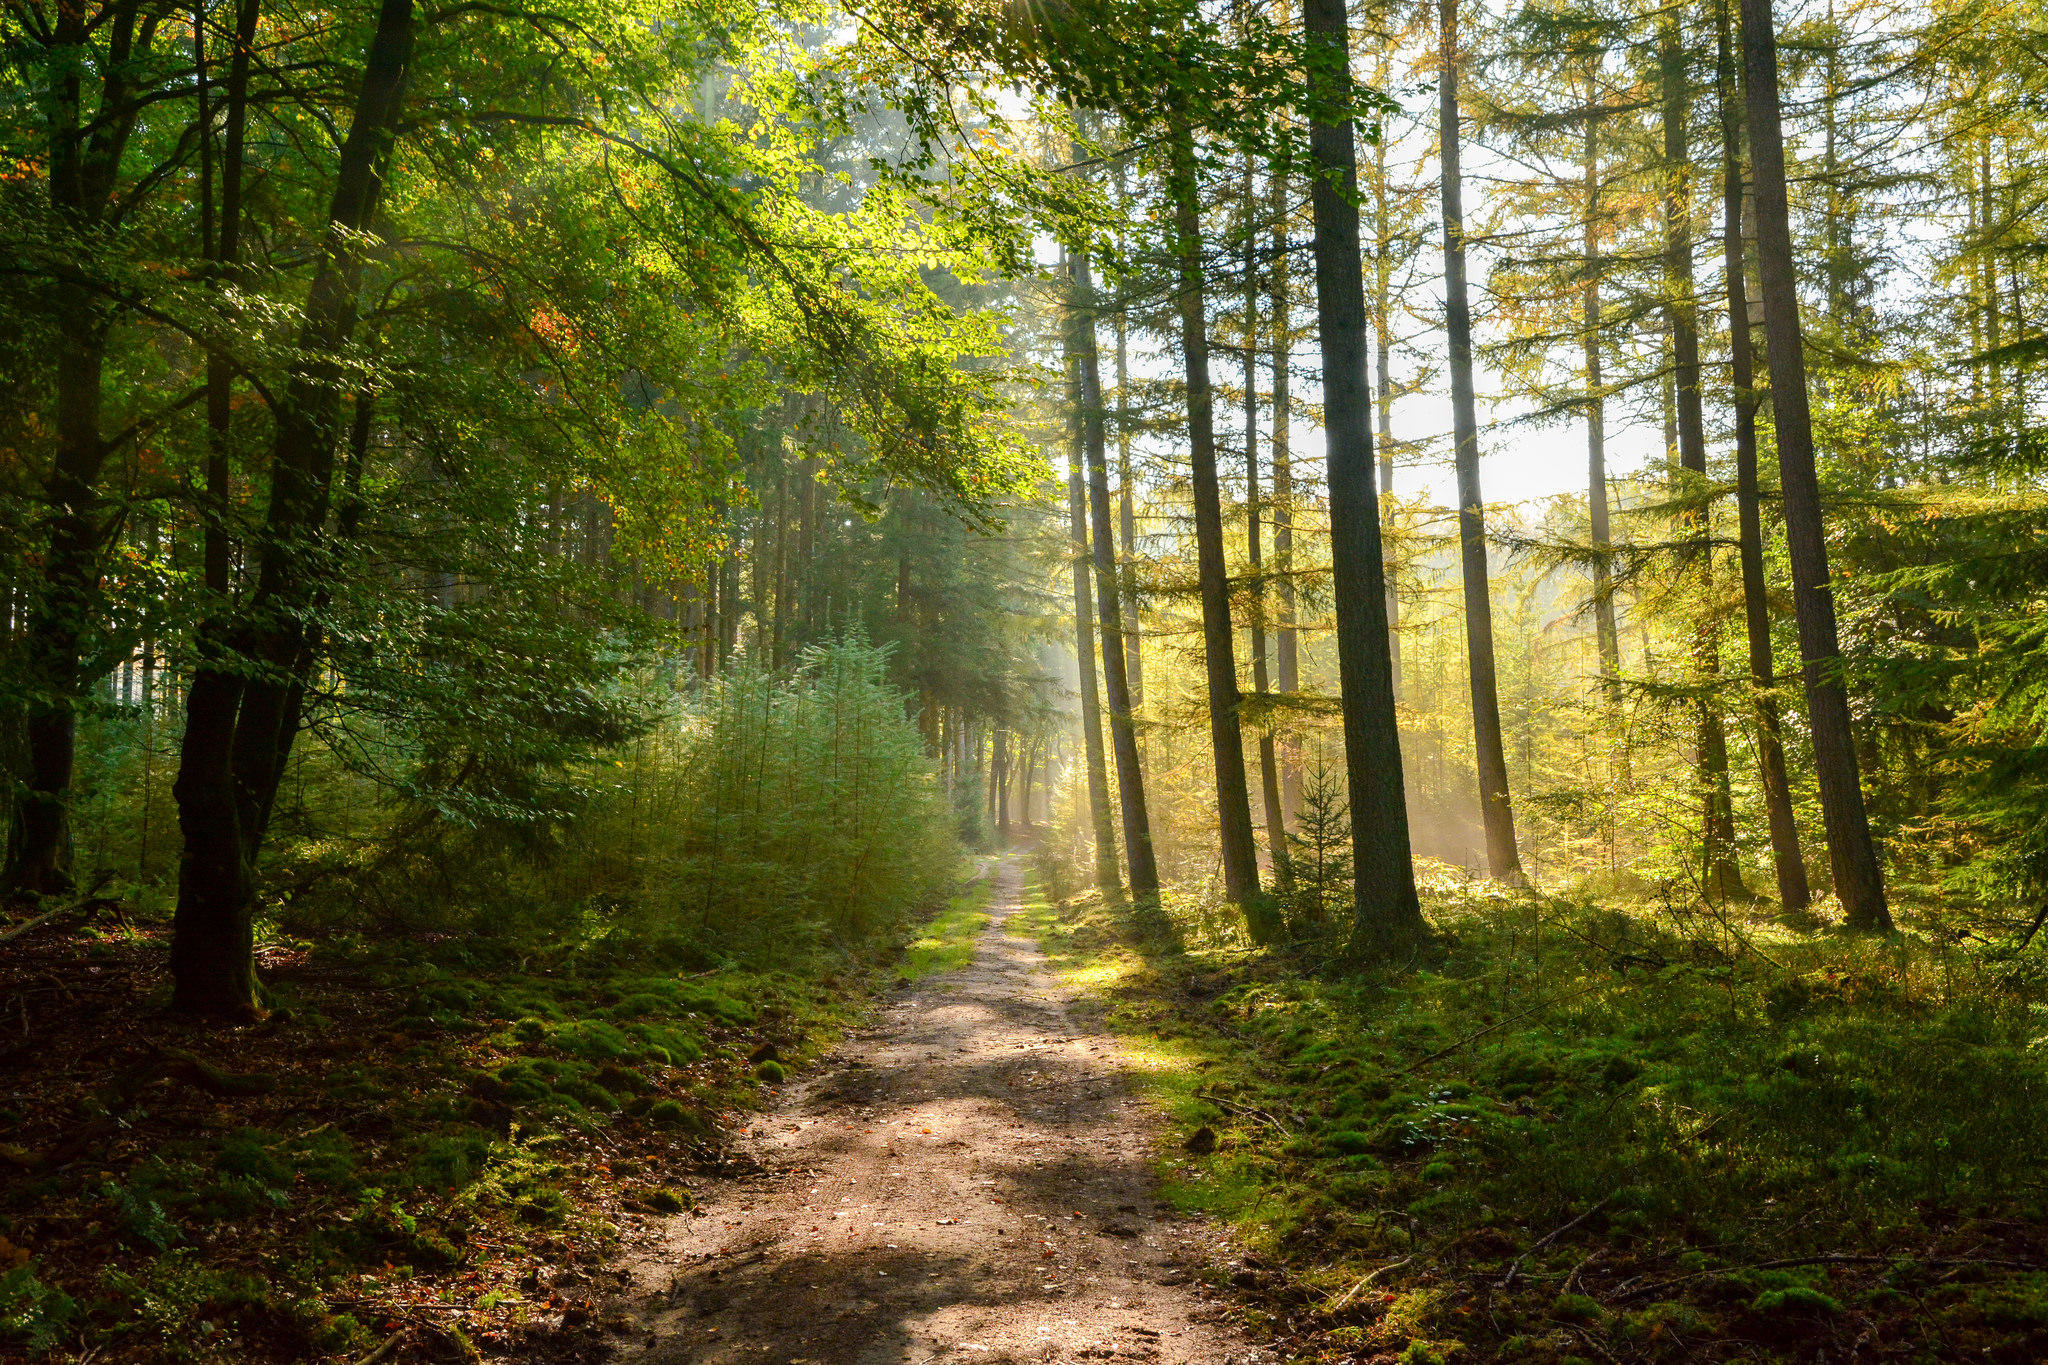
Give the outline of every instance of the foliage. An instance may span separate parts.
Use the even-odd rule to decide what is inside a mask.
[[[1431,910],[1449,945],[1439,969],[1358,976],[1201,944],[1196,921],[1182,922],[1180,952],[1089,899],[1036,911],[1033,926],[1072,982],[1094,990],[1176,1124],[1160,1159],[1170,1198],[1233,1223],[1245,1265],[1285,1283],[1310,1333],[1386,1352],[1454,1340],[1481,1354],[1584,1331],[1613,1353],[1650,1341],[1714,1358],[1741,1358],[1852,1305],[1888,1337],[1927,1351],[2039,1349],[2037,1320],[1985,1304],[2032,1302],[2028,1233],[2009,1214],[2035,1207],[2037,1161],[2025,1137],[2041,1120],[2040,979],[1937,937],[1882,943],[1780,930],[1737,936],[1709,917],[1670,917],[1534,895],[1435,893]],[[1177,1137],[1200,1124],[1219,1134],[1214,1155],[1189,1155]]]

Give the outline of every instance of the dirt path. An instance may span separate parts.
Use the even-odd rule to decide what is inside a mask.
[[[701,1190],[698,1214],[670,1219],[630,1264],[644,1310],[618,1359],[649,1364],[924,1365],[928,1362],[1058,1362],[1122,1358],[1185,1365],[1225,1365],[1274,1359],[1219,1325],[1181,1266],[1195,1258],[1203,1227],[1157,1203],[1146,1162],[1154,1120],[1130,1091],[1112,1041],[1069,1016],[1068,999],[1045,972],[1035,945],[1004,927],[1019,902],[1021,869],[1005,858],[972,966],[901,991],[870,1029],[853,1037],[749,1131],[744,1147],[765,1169],[757,1180]]]

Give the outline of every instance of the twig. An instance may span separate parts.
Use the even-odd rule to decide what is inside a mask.
[[[388,1337],[377,1347],[358,1361],[355,1365],[374,1365],[391,1354],[403,1339],[406,1329],[402,1326]]]
[[[1543,1237],[1518,1256],[1498,1286],[1502,1290],[1509,1288],[1524,1262],[1531,1256],[1567,1232],[1578,1226],[1610,1203],[1614,1195],[1606,1196],[1580,1214]]]
[[[1775,1259],[1695,1272],[1671,1279],[1620,1291],[1613,1296],[1618,1302],[1653,1293],[1704,1277],[1734,1274],[1749,1270],[1776,1269],[1819,1264],[1871,1264],[1907,1261],[1920,1265],[1984,1265],[2040,1272],[2044,1267],[2039,1263],[1996,1258],[1960,1257],[1919,1257],[1909,1253],[1875,1254],[1831,1253],[1813,1256]]]
[[[1415,1256],[1411,1255],[1383,1265],[1370,1272],[1353,1285],[1340,1299],[1321,1311],[1326,1315],[1333,1315],[1344,1307],[1347,1302],[1363,1288],[1382,1273],[1406,1264],[1413,1260]]]

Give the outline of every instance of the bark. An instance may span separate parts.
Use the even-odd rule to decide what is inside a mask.
[[[1090,817],[1095,849],[1097,886],[1107,894],[1119,888],[1119,872],[1098,700],[1093,592],[1090,581],[1090,541],[1086,506],[1084,404],[1080,391],[1081,379],[1078,357],[1071,356],[1070,382],[1073,413],[1068,482],[1073,588],[1074,644],[1078,665],[1078,689]]]
[[[1489,876],[1513,883],[1521,878],[1501,727],[1480,472],[1462,200],[1460,150],[1458,0],[1440,0],[1440,145],[1448,346],[1452,393],[1461,557],[1478,784]]]
[[[1315,277],[1322,355],[1333,594],[1354,862],[1354,945],[1363,953],[1383,958],[1410,951],[1427,935],[1414,882],[1385,609],[1385,574],[1374,466],[1367,330],[1357,200],[1357,173],[1346,16],[1343,0],[1309,0],[1303,14],[1311,48],[1314,115],[1310,130]]]
[[[1692,234],[1691,163],[1687,115],[1691,96],[1679,19],[1668,15],[1659,27],[1665,185],[1663,198],[1666,311],[1672,342],[1673,382],[1679,463],[1690,477],[1688,495],[1705,496],[1707,470]],[[1683,553],[1698,577],[1700,615],[1694,631],[1693,656],[1703,691],[1697,703],[1696,752],[1703,846],[1702,891],[1712,899],[1747,898],[1734,845],[1734,824],[1725,732],[1713,691],[1720,672],[1718,637],[1713,615],[1712,515],[1710,506],[1703,505],[1685,515],[1687,546]]]
[[[997,728],[993,743],[992,784],[997,830],[1001,838],[1007,842],[1010,827],[1009,802],[1010,768],[1007,729]]]
[[[1258,743],[1262,799],[1270,863],[1280,886],[1292,885],[1270,701],[1266,622],[1267,589],[1264,574],[1258,444],[1257,327],[1258,295],[1252,164],[1248,154],[1244,162],[1243,206],[1245,215],[1243,269],[1244,444],[1247,475],[1247,560],[1252,582],[1250,633],[1254,692],[1269,706],[1267,722],[1261,727]]]
[[[1272,495],[1277,612],[1276,679],[1279,694],[1290,701],[1299,693],[1299,653],[1293,559],[1294,537],[1293,476],[1291,450],[1291,277],[1287,215],[1287,184],[1284,176],[1271,177],[1272,236],[1274,261],[1271,284],[1272,406],[1271,431]],[[1290,737],[1281,743],[1280,778],[1283,822],[1291,822],[1299,808],[1301,773],[1299,743]]]
[[[76,755],[76,710],[92,680],[83,659],[103,614],[101,606],[105,507],[97,486],[111,448],[102,437],[104,358],[111,315],[97,293],[84,283],[54,279],[42,290],[56,331],[53,453],[40,495],[47,539],[42,547],[41,582],[24,623],[21,663],[29,694],[23,722],[25,780],[15,804],[7,881],[14,891],[60,895],[71,888],[73,855],[69,802]],[[58,5],[47,46],[55,76],[47,90],[49,197],[53,215],[85,249],[107,228],[109,207],[135,119],[133,77],[145,62],[159,19],[130,3],[93,14],[83,4]],[[100,70],[95,110],[85,109],[85,72]],[[106,31],[104,54],[90,50],[97,30]]]
[[[1213,419],[1213,394],[1209,370],[1206,298],[1201,252],[1200,208],[1192,134],[1185,122],[1177,120],[1170,134],[1169,192],[1173,203],[1178,258],[1180,329],[1185,368],[1190,445],[1192,498],[1203,627],[1204,653],[1225,895],[1245,912],[1254,942],[1267,942],[1277,930],[1270,909],[1262,904],[1244,757]]]
[[[1394,447],[1391,426],[1393,395],[1391,375],[1391,290],[1392,236],[1389,204],[1385,138],[1374,141],[1374,186],[1376,246],[1374,265],[1373,323],[1376,357],[1379,487],[1382,497],[1393,493]],[[1403,664],[1399,623],[1399,601],[1395,575],[1386,573],[1386,600],[1393,693],[1398,704],[1403,692]]]
[[[1757,748],[1781,908],[1790,915],[1810,908],[1811,892],[1800,847],[1783,750],[1765,575],[1756,429],[1757,399],[1743,240],[1744,200],[1739,119],[1735,103],[1735,77],[1727,0],[1718,9],[1718,64],[1724,179],[1724,252],[1730,330],[1740,556],[1749,660],[1757,721]]]
[[[1116,313],[1115,331],[1116,345],[1117,437],[1119,468],[1119,516],[1122,559],[1119,583],[1121,592],[1120,611],[1125,627],[1124,646],[1132,716],[1144,705],[1141,605],[1136,580],[1135,485],[1131,457],[1132,420],[1129,408],[1128,309],[1120,306]],[[1118,203],[1124,203],[1124,168],[1120,163],[1117,172]]]
[[[1602,317],[1599,236],[1601,181],[1597,84],[1590,73],[1583,154],[1585,211],[1584,244],[1586,278],[1582,298],[1583,349],[1587,392],[1588,486],[1591,540],[1594,553],[1594,605],[1596,644],[1606,699],[1610,708],[1618,707],[1620,659],[1611,567],[1611,524],[1605,458],[1604,426],[1605,410],[1601,331]]]
[[[1888,932],[1893,928],[1862,794],[1829,574],[1824,517],[1816,469],[1786,185],[1772,0],[1741,0],[1741,20],[1745,97],[1755,188],[1759,283],[1764,305],[1768,368],[1804,683],[1833,882],[1850,928]]]
[[[1124,646],[1127,637],[1123,621],[1110,506],[1093,289],[1088,258],[1083,251],[1071,256],[1074,297],[1069,307],[1070,349],[1076,363],[1078,414],[1087,466],[1087,497],[1092,525],[1092,561],[1100,618],[1101,656],[1125,845],[1126,868],[1133,898],[1157,898],[1160,887],[1136,734]]]
[[[225,109],[219,161],[220,201],[217,241],[212,230],[212,137],[201,135],[202,180],[201,199],[204,243],[216,280],[228,285],[239,281],[243,188],[246,157],[247,95],[252,49],[259,12],[258,0],[240,0],[226,81],[222,93]],[[232,503],[231,446],[231,366],[227,353],[217,347],[208,350],[206,370],[208,446],[206,468],[206,522],[203,539],[203,582],[218,599],[228,593],[232,550],[228,521]],[[202,124],[209,124],[207,68],[203,56],[203,29],[195,24],[195,50],[199,79],[199,105]]]
[[[185,838],[171,956],[175,1008],[212,1015],[240,1015],[257,1008],[253,959],[254,868],[280,778],[296,733],[296,715],[316,638],[310,617],[332,570],[323,540],[332,494],[340,406],[338,356],[353,335],[363,260],[359,239],[372,221],[410,57],[415,22],[410,0],[385,0],[369,49],[351,128],[339,155],[326,239],[308,296],[297,345],[310,360],[288,383],[276,410],[270,461],[271,487],[260,560],[251,597],[191,686],[176,797]]]
[[[786,466],[778,471],[774,519],[774,603],[772,621],[771,660],[773,670],[780,671],[785,667],[788,659],[791,624],[790,615],[790,589],[791,557],[789,553],[789,476]]]

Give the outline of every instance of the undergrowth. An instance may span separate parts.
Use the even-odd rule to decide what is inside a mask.
[[[854,638],[810,650],[792,673],[736,669],[673,703],[666,720],[630,746],[546,776],[559,805],[402,807],[376,838],[360,837],[360,784],[328,762],[309,763],[289,790],[291,841],[268,875],[258,963],[268,1017],[247,1025],[200,1024],[169,1013],[167,897],[114,888],[111,918],[40,924],[0,956],[0,1357],[179,1363],[463,1359],[514,1349],[523,1334],[598,1326],[611,1253],[633,1221],[688,1211],[691,1177],[728,1168],[726,1132],[836,1038],[876,984],[953,965],[979,923],[986,885],[964,889],[943,795],[879,651]]]
[[[1441,955],[1406,971],[1362,971],[1307,945],[1260,955],[1209,939],[1185,910],[1141,921],[1089,894],[1026,912],[1070,982],[1091,988],[1172,1120],[1175,1142],[1161,1158],[1171,1200],[1230,1223],[1245,1254],[1213,1270],[1248,1292],[1248,1313],[1303,1360],[1370,1360],[1954,1359],[2037,1360],[2048,1354],[2048,1255],[2040,1133],[2048,1122],[2048,985],[2030,962],[2000,961],[1938,937],[1853,938],[1523,894],[1444,891],[1429,908]]]
[[[203,1062],[204,1037],[149,1018],[161,953],[145,939],[98,944],[73,963],[66,943],[8,959],[6,987],[38,973],[91,980],[70,1002],[87,1022],[10,1083],[0,1114],[0,1157],[16,1169],[0,1194],[0,1357],[198,1362],[355,1360],[397,1333],[431,1358],[472,1359],[532,1331],[596,1326],[602,1269],[633,1222],[689,1208],[691,1178],[726,1168],[725,1132],[763,1104],[777,1083],[829,1046],[898,965],[944,958],[976,925],[981,886],[953,898],[937,920],[772,969],[662,970],[640,964],[525,972],[456,943],[330,944],[269,961],[275,1011]],[[108,1050],[151,1059],[112,1072],[91,1062]]]

